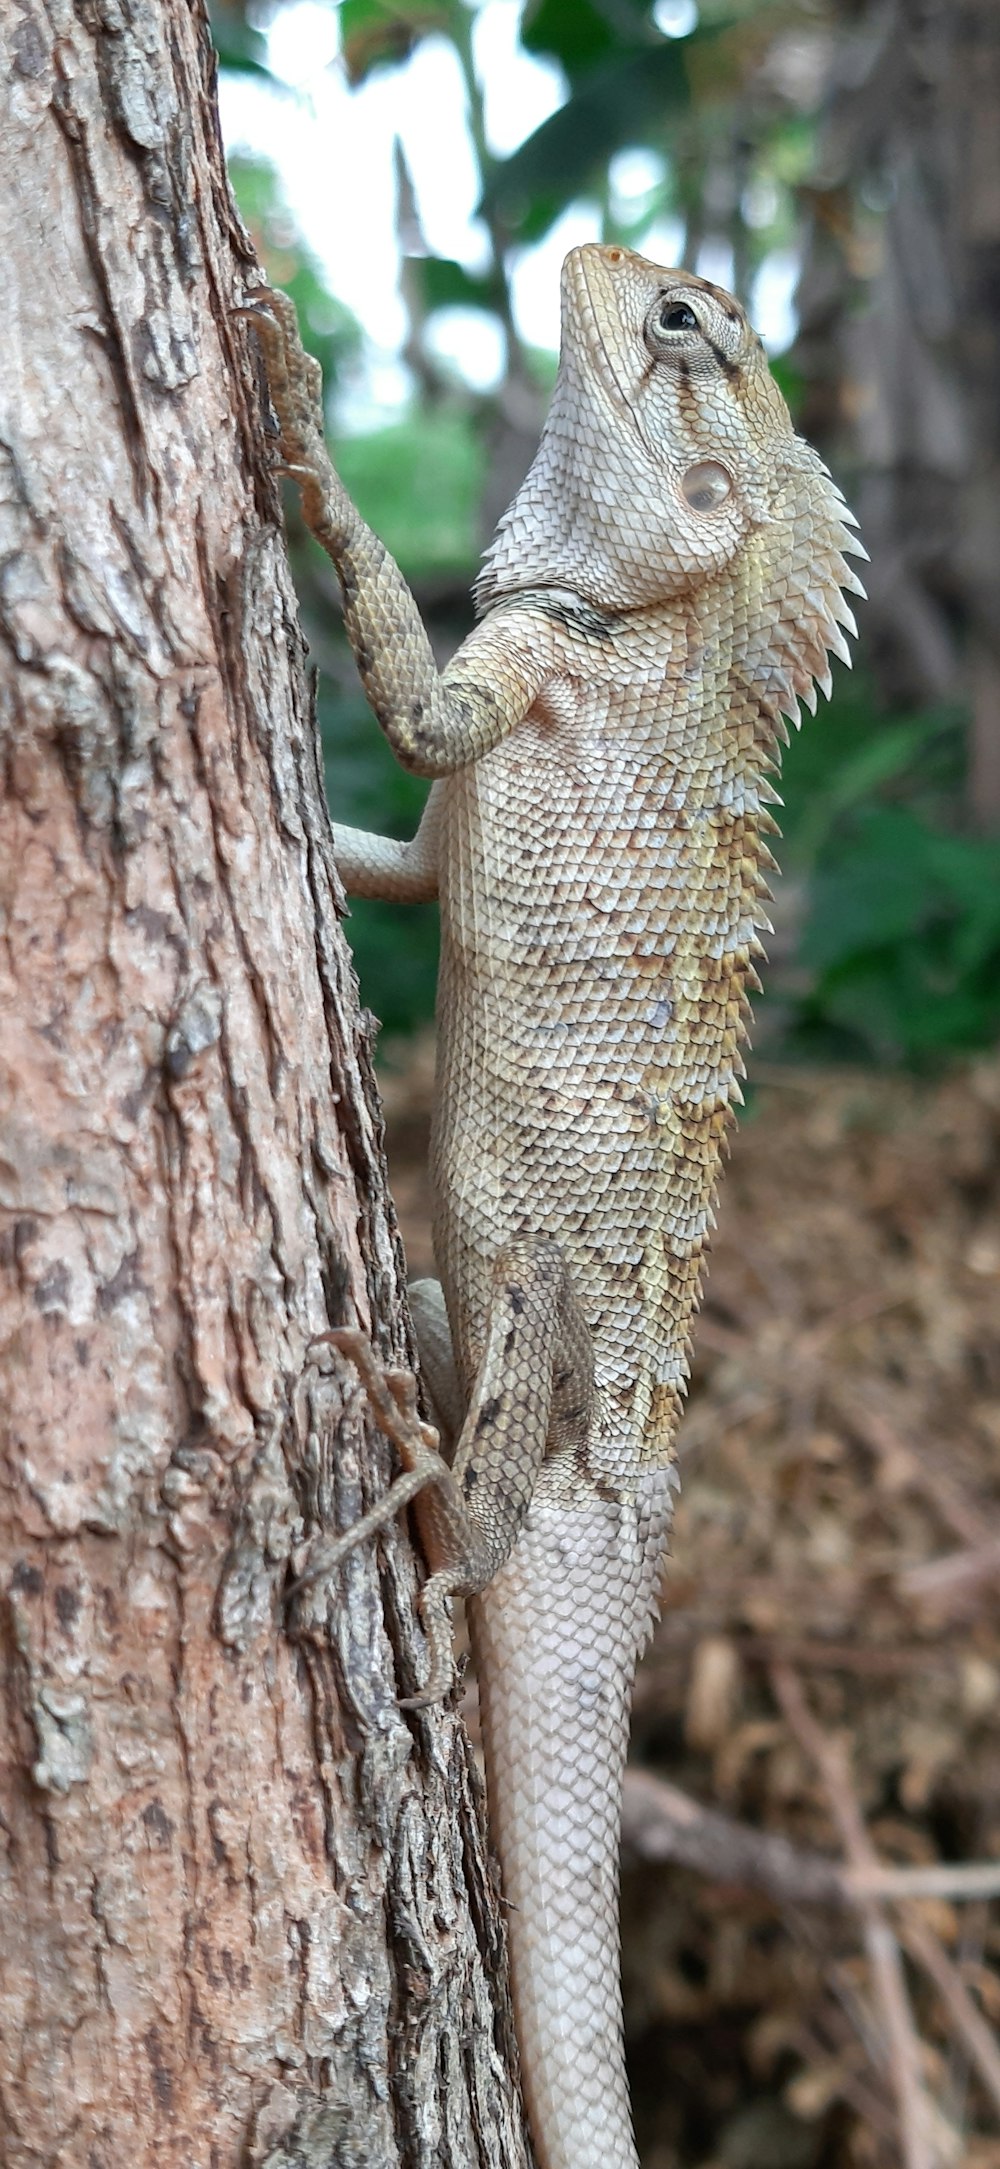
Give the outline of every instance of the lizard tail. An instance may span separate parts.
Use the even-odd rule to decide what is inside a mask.
[[[478,1666],[492,1828],[500,1859],[507,1906],[512,1983],[529,2124],[540,2169],[637,2169],[623,2056],[618,1906],[621,1795],[634,1667],[656,1609],[670,1511],[673,1471],[659,1469],[645,1475],[637,1503],[590,1502],[577,1509],[533,1504],[509,1562],[469,1607]]]

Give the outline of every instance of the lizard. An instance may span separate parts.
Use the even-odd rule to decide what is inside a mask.
[[[830,654],[849,662],[856,523],[817,454],[797,436],[759,340],[737,300],[693,273],[661,267],[622,246],[585,244],[563,265],[559,372],[537,456],[498,528],[475,587],[478,623],[442,672],[397,565],[346,495],[324,446],[318,366],[302,354],[288,297],[267,292],[254,304],[284,468],[298,480],[306,520],[338,571],[348,634],[370,707],[400,762],[433,783],[416,837],[407,844],[334,825],[335,857],[348,894],[441,903],[437,1073],[432,1138],[436,1281],[410,1289],[418,1346],[437,1426],[423,1423],[356,1331],[329,1334],[361,1370],[373,1411],[407,1466],[382,1501],[322,1554],[326,1568],[412,1497],[430,1573],[421,1594],[430,1670],[419,1704],[443,1694],[451,1677],[449,1599],[466,1594],[481,1697],[490,1822],[507,1902],[511,1978],[529,2128],[540,2169],[637,2169],[623,2054],[618,1917],[619,1820],[633,1671],[656,1614],[676,1481],[675,1443],[721,1157],[740,1092],[750,992],[758,987],[780,744],[830,681]]]

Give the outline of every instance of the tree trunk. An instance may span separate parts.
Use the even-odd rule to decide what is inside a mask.
[[[1000,7],[995,0],[833,0],[836,39],[808,256],[800,291],[801,335],[796,354],[810,387],[802,428],[835,451],[839,467],[859,470],[849,492],[872,557],[865,642],[889,699],[906,702],[968,699],[972,717],[968,811],[977,826],[1000,826],[1000,245]]]
[[[0,2157],[6,2166],[507,2163],[525,2162],[511,2063],[501,1931],[484,1861],[480,1790],[456,1719],[399,1714],[419,1658],[411,1546],[399,1526],[288,1604],[289,1559],[317,1528],[347,1526],[391,1473],[348,1370],[310,1362],[310,1338],[332,1321],[360,1322],[397,1361],[408,1346],[368,1045],[337,920],[338,900],[294,604],[262,448],[251,341],[233,309],[254,266],[225,183],[201,0],[42,7],[5,8],[0,200],[6,221],[2,393],[0,952],[0,1418],[4,1502],[0,1556],[6,1690],[0,1763]]]

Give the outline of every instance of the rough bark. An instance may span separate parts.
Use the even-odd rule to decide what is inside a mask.
[[[293,596],[266,474],[248,332],[233,310],[252,264],[223,176],[206,28],[199,2],[23,0],[4,10],[0,206],[5,224],[0,513],[0,1470],[0,1594],[5,1689],[0,1744],[0,2157],[8,2169],[45,2164],[523,2163],[495,1903],[485,1867],[479,1786],[453,1717],[403,1718],[395,1700],[420,1659],[411,1547],[404,1529],[352,1556],[334,1583],[286,1601],[290,1557],[313,1530],[348,1524],[390,1473],[347,1372],[309,1363],[310,1338],[331,1320],[368,1324],[385,1352],[405,1352],[398,1245],[386,1191],[369,1051],[343,943]]]
[[[834,0],[832,16],[842,34],[834,42],[829,104],[813,201],[812,237],[800,293],[802,332],[797,354],[811,392],[801,423],[807,433],[836,449],[839,468],[858,468],[849,493],[871,552],[866,642],[889,698],[912,703],[968,698],[972,716],[968,812],[980,826],[1000,825],[1000,317],[1000,11],[995,0]]]

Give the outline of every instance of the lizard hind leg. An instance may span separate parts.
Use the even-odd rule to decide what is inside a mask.
[[[407,1471],[359,1525],[322,1549],[322,1568],[327,1568],[412,1500],[431,1573],[419,1601],[429,1648],[429,1677],[423,1690],[400,1705],[421,1708],[447,1693],[452,1677],[450,1598],[481,1591],[508,1559],[524,1523],[547,1453],[567,1454],[583,1444],[591,1420],[593,1396],[593,1345],[559,1245],[544,1237],[520,1237],[509,1244],[495,1259],[480,1361],[464,1420],[443,1302],[436,1282],[416,1283],[415,1312],[432,1391],[446,1426],[457,1432],[451,1464],[403,1394],[402,1374],[385,1373],[362,1333],[338,1330],[323,1336],[353,1361],[361,1376],[375,1421],[396,1447]]]
[[[506,1562],[521,1531],[546,1455],[571,1452],[585,1440],[593,1406],[593,1352],[590,1332],[579,1306],[560,1245],[547,1238],[528,1235],[512,1240],[494,1259],[481,1357],[452,1458],[452,1483],[431,1485],[415,1499],[415,1511],[431,1575],[422,1593],[421,1612],[431,1649],[431,1679],[411,1707],[438,1698],[451,1672],[450,1598],[481,1591]],[[458,1415],[461,1406],[440,1294],[432,1294],[435,1283],[423,1283],[416,1303],[429,1363],[431,1391],[442,1399],[445,1421]]]
[[[440,1432],[443,1451],[450,1464],[465,1415],[465,1404],[458,1376],[444,1295],[439,1281],[429,1278],[409,1283],[407,1296],[419,1352],[421,1377],[430,1405],[433,1420]]]

